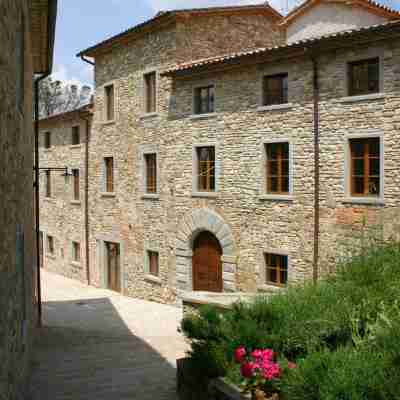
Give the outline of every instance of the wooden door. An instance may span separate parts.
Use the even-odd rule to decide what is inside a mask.
[[[108,288],[115,291],[120,292],[121,290],[120,267],[120,249],[119,244],[108,242],[106,242],[106,260],[107,266],[108,284]]]
[[[222,274],[222,266],[221,261],[222,249],[216,237],[211,232],[203,232],[194,240],[192,266],[193,264],[193,290],[201,291],[222,292],[223,287]]]

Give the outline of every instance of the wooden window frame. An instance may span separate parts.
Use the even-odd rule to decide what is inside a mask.
[[[147,250],[147,274],[153,277],[159,278],[159,271],[160,273],[159,264],[159,252],[154,250]],[[155,272],[153,268],[154,264],[152,263],[152,259],[155,259]]]
[[[264,144],[265,160],[265,164],[264,168],[265,174],[265,193],[268,195],[283,196],[287,196],[291,194],[291,146],[289,141],[283,141],[278,141],[268,142]],[[269,154],[269,150],[270,146],[278,146],[278,157],[273,160],[270,159]],[[277,162],[277,174],[273,175],[269,172],[270,166],[273,161]],[[277,179],[278,188],[276,191],[272,191],[270,181],[273,177]],[[285,161],[288,163],[288,168],[287,175],[283,175],[282,171],[283,169],[283,165]],[[287,158],[283,157],[283,145],[287,145],[288,149],[287,154]],[[286,177],[287,179],[287,190],[285,190],[283,182]]]
[[[116,85],[113,83],[109,83],[105,85],[104,86],[104,122],[107,123],[114,122],[116,118]],[[112,89],[112,96],[110,96],[111,91]]]
[[[78,169],[72,169],[73,185],[73,200],[78,201],[80,200],[80,170]]]
[[[347,66],[348,96],[360,96],[371,95],[381,93],[382,89],[382,84],[381,75],[382,71],[381,58],[378,56],[371,57],[365,58],[358,60],[348,62]],[[375,62],[377,66],[377,90],[373,89],[371,90],[367,87],[367,89],[355,90],[354,80],[355,80],[353,68],[360,65],[365,64],[371,64]],[[367,76],[366,87],[369,86],[370,81],[369,72],[367,69]]]
[[[288,282],[289,274],[289,257],[287,254],[283,254],[278,252],[264,252],[264,264],[265,272],[264,285],[270,285],[274,286],[283,287],[287,286]],[[269,271],[275,271],[276,275],[276,282],[269,279]],[[274,267],[272,264],[272,257],[276,257],[279,262]],[[282,281],[281,277],[281,273],[286,271],[286,281]]]
[[[195,150],[196,152],[197,173],[196,180],[196,188],[197,192],[202,193],[213,193],[217,191],[217,184],[216,161],[216,156],[217,150],[214,145],[203,145],[199,146],[196,146]],[[214,160],[207,160],[205,166],[200,159],[200,153],[204,148],[209,149],[213,149],[214,155]],[[205,178],[205,183],[204,188],[201,183],[203,176],[202,176],[204,169],[206,173]],[[212,189],[212,180],[214,184]],[[213,170],[213,173],[209,172]]]
[[[48,150],[49,149],[52,147],[52,141],[51,139],[52,135],[51,131],[47,131],[43,133],[44,135],[44,148]]]
[[[288,104],[289,98],[289,86],[288,88],[289,78],[288,73],[277,73],[279,74],[268,75],[264,75],[262,81],[262,105],[266,107],[271,106],[279,105]],[[279,79],[281,84],[279,96],[279,100],[272,100],[271,102],[272,95],[268,94],[267,85],[268,80],[272,80],[273,79]],[[286,89],[283,83],[286,78]]]
[[[72,261],[75,263],[80,263],[81,261],[81,247],[80,242],[74,241],[72,241]]]
[[[71,128],[71,145],[73,146],[77,146],[81,144],[80,125],[76,125]]]
[[[158,164],[157,155],[156,151],[151,153],[144,153],[143,158],[144,156],[144,165],[145,183],[144,181],[145,187],[145,193],[154,195],[158,193]]]
[[[52,188],[51,175],[51,171],[49,170],[45,170],[45,197],[47,198],[51,198],[52,196]]]
[[[158,100],[157,94],[158,78],[156,70],[149,70],[143,74],[143,110],[144,114],[156,114],[158,109],[157,104],[157,98]],[[148,80],[153,76],[154,81]]]
[[[216,88],[215,84],[207,84],[209,85],[196,86],[193,90],[193,114],[196,115],[212,114],[215,113]],[[202,91],[207,89],[207,106],[205,110],[203,110],[202,105]],[[213,92],[211,96],[210,94],[211,88]]]
[[[114,177],[115,169],[114,157],[110,156],[106,156],[108,157],[104,157],[103,161],[104,165],[104,192],[107,193],[114,193],[115,187]]]

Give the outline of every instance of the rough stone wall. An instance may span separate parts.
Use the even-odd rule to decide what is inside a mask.
[[[64,178],[63,171],[51,171],[51,177],[52,198],[45,197],[45,174],[41,171],[40,184],[40,228],[43,233],[44,255],[43,264],[45,268],[65,276],[86,282],[85,215],[85,175],[86,171],[85,160],[86,136],[86,122],[77,111],[69,118],[54,118],[40,122],[39,151],[41,168],[51,167],[62,168],[66,166],[70,169],[79,169],[80,177],[80,197],[79,201],[74,200],[73,189],[73,177]],[[74,262],[72,256],[72,241],[79,242],[81,246],[81,263]],[[80,145],[72,145],[72,126],[80,126]],[[54,255],[49,254],[47,246],[47,235],[54,236]],[[51,132],[51,149],[44,149],[44,132]]]
[[[0,398],[9,400],[22,399],[26,387],[30,366],[30,357],[36,319],[36,310],[34,296],[35,283],[34,274],[35,266],[33,214],[33,172],[32,89],[32,60],[30,44],[28,2],[20,0],[5,0],[0,3],[0,34],[1,44],[0,67],[0,153],[0,223],[0,361]],[[22,10],[25,16],[25,65],[18,54],[18,44],[17,29],[21,32]],[[17,102],[18,94],[17,82],[24,65],[24,101]]]

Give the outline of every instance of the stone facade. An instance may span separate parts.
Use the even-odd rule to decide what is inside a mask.
[[[45,38],[46,58],[51,52],[47,47],[52,40],[49,32],[39,35],[45,27],[35,30],[34,10],[46,16],[49,4],[37,1],[5,0],[0,2],[0,38],[1,42],[0,69],[0,94],[1,98],[0,111],[0,222],[1,251],[0,265],[0,398],[6,400],[22,399],[26,390],[29,377],[32,346],[37,318],[36,274],[33,195],[33,151],[34,147],[33,122],[33,73],[43,73],[42,66],[50,68],[47,61],[40,65],[37,60],[41,55],[42,42]]]

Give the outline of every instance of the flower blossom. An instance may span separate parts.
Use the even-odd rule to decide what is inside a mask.
[[[251,378],[257,368],[257,367],[256,363],[252,362],[246,362],[241,365],[241,373],[243,377],[247,378]]]
[[[237,363],[242,363],[246,355],[246,351],[244,347],[242,346],[236,349],[234,353],[234,358]]]

